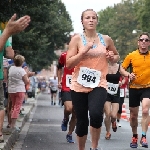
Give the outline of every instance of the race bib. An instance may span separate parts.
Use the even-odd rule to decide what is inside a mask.
[[[108,86],[108,88],[107,92],[112,95],[117,94],[118,89],[119,85],[120,84],[115,84],[107,82]]]
[[[86,67],[81,67],[79,73],[77,80],[78,83],[85,87],[87,87],[94,88],[98,86],[100,82],[101,72],[94,69],[90,69]]]
[[[124,97],[125,96],[124,93],[124,89],[120,89],[120,97]]]
[[[71,85],[71,81],[72,75],[66,75],[66,87],[70,87]]]
[[[57,91],[57,87],[53,86],[51,88],[52,91]]]

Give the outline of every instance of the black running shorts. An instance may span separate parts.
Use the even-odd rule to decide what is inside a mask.
[[[143,88],[139,89],[133,88],[129,88],[129,107],[136,107],[140,106],[140,102],[144,99],[142,98],[149,98],[150,100],[150,87],[148,88]]]
[[[71,96],[71,92],[69,91],[61,91],[61,99],[63,104],[65,101],[72,101]]]

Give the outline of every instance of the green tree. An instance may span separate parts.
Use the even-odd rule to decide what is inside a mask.
[[[121,59],[125,59],[123,58],[130,52],[136,49],[137,47],[137,38],[136,40],[137,35],[133,35],[132,32],[134,29],[138,29],[138,26],[140,29],[140,25],[138,19],[138,14],[137,10],[140,11],[141,9],[140,0],[126,0],[122,0],[122,2],[114,5],[113,7],[108,7],[98,13],[99,15],[99,22],[97,30],[102,33],[105,34],[109,35],[114,41],[115,45],[120,53]]]
[[[141,25],[143,31],[148,32],[150,32],[150,1],[149,0],[145,0],[144,6],[143,7],[142,12],[140,16],[141,17],[140,21]]]
[[[4,22],[8,20],[13,13],[18,13],[16,14],[20,17],[26,14],[30,15],[32,20],[28,28],[23,32],[19,34],[13,36],[13,48],[20,51],[22,55],[24,55],[28,64],[30,64],[34,70],[39,70],[51,64],[54,59],[56,59],[56,55],[54,54],[54,50],[56,49],[63,48],[64,44],[68,41],[68,37],[69,33],[73,30],[72,27],[72,22],[64,4],[59,0],[35,0],[37,1],[31,0],[22,0],[24,1],[16,0],[12,0],[9,2],[8,0],[7,2],[9,5],[4,9],[10,8],[8,12],[8,17],[4,18],[1,12],[0,15],[0,19]]]

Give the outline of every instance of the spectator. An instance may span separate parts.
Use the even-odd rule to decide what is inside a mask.
[[[8,123],[7,128],[10,128],[11,120],[11,110],[12,106],[11,108],[12,104],[12,100],[11,102],[9,94],[8,92],[8,98],[7,111]],[[7,75],[8,77],[9,70],[11,66],[14,66],[14,62],[13,59],[8,59],[9,67],[8,65]],[[14,50],[14,58],[15,56],[20,54],[18,50]],[[7,88],[7,90],[8,90],[8,89]]]
[[[18,33],[22,31],[28,26],[30,21],[30,17],[28,16],[24,16],[17,20],[16,19],[16,14],[14,14],[8,22],[2,34],[1,36],[0,34],[0,62],[1,62],[0,64],[3,64],[3,53],[4,49],[2,48],[6,45],[5,44],[10,36],[14,34]],[[0,69],[0,143],[4,141],[2,131],[4,119],[4,114],[5,116],[4,110],[4,106],[3,102],[4,98],[3,87],[3,66],[1,66]]]
[[[8,65],[8,61],[5,59],[3,59],[4,52],[6,52],[7,57],[12,58],[14,57],[14,52],[9,41],[7,40],[3,49],[2,50],[1,52],[0,50],[0,143],[4,141],[3,138],[2,132],[4,117],[5,113],[4,108],[4,98],[6,103],[6,95],[7,97],[6,93],[7,87],[6,89],[7,81],[7,68],[6,66]],[[0,36],[2,33],[0,29],[0,31]],[[3,65],[4,63],[4,67],[3,69]]]
[[[16,66],[11,66],[11,68],[9,70],[9,76],[8,87],[8,91],[10,95],[10,98],[12,102],[11,117],[11,126],[10,124],[11,129],[15,129],[18,130],[20,129],[16,127],[16,121],[18,117],[22,103],[24,99],[26,90],[25,87],[29,82],[28,75],[26,71],[22,67],[24,60],[25,60],[23,56],[19,55],[16,55],[14,59],[14,65]]]

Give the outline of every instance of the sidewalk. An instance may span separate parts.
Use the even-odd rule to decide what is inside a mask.
[[[22,116],[21,114],[17,120],[17,126],[21,128],[21,131],[25,123],[29,117],[32,110],[36,103],[36,100],[33,98],[28,98],[27,102],[24,104],[23,104],[22,108],[24,108],[23,112],[22,110]],[[8,135],[7,135],[4,133],[3,132],[4,138],[4,143],[0,143],[0,150],[11,150],[16,141],[19,137],[19,132],[15,131],[13,131],[12,134]],[[4,123],[3,127],[4,129],[5,130],[8,123],[7,118],[7,116],[5,116]]]

